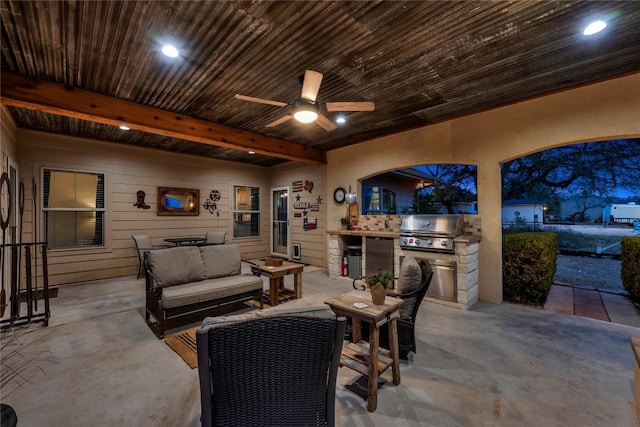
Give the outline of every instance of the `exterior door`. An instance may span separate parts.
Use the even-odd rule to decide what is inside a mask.
[[[271,209],[271,220],[272,224],[271,243],[271,255],[289,258],[289,243],[290,239],[289,216],[289,186],[272,188]]]

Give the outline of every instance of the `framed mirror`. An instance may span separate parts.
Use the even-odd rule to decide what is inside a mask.
[[[157,214],[167,216],[199,216],[199,189],[190,189],[166,187],[158,187],[158,201]]]

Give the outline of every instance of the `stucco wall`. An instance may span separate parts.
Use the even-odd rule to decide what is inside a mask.
[[[338,186],[354,186],[360,195],[359,180],[379,172],[398,168],[431,163],[465,163],[478,165],[478,191],[479,213],[482,219],[482,241],[480,245],[479,294],[481,300],[497,303],[502,302],[502,289],[501,180],[500,163],[541,150],[571,143],[640,136],[640,72],[631,75],[539,98],[465,117],[369,141],[329,152],[327,156],[327,196]],[[338,228],[343,209],[340,205],[330,203],[328,211],[328,226],[334,229]]]

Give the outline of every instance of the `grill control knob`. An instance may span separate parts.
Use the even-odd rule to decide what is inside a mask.
[[[448,246],[448,241],[444,240],[441,242],[441,245],[445,247]]]
[[[402,239],[402,245],[407,245],[407,239],[405,238],[406,239]]]
[[[427,239],[426,243],[427,243],[428,246],[432,246],[433,244],[433,240],[431,239]]]

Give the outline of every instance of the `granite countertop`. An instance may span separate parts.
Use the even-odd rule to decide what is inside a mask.
[[[399,237],[399,232],[397,231],[366,230],[330,230],[326,232],[331,235],[359,236],[370,237],[374,237],[393,238],[395,239]]]
[[[353,236],[372,237],[391,238],[395,239],[399,238],[399,231],[364,230],[330,230],[326,232],[331,235]],[[471,244],[481,242],[481,236],[477,235],[462,235],[455,238],[454,242],[459,242]]]
[[[457,236],[454,240],[454,242],[462,242],[470,244],[477,243],[481,241],[481,236],[477,235],[460,235],[462,236]]]

